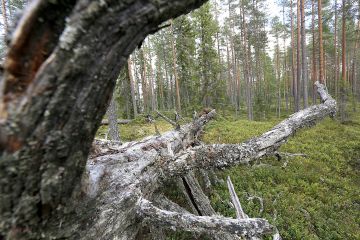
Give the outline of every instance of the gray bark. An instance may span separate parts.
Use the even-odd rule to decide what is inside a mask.
[[[127,62],[129,78],[130,82],[131,100],[132,101],[134,117],[136,117],[138,113],[137,112],[137,108],[135,92],[135,86],[133,74],[132,69],[132,64],[131,57],[130,55]]]
[[[77,205],[68,199],[79,192],[80,180],[85,168],[89,151],[97,129],[104,115],[120,69],[124,66],[129,55],[149,33],[156,31],[161,23],[200,6],[206,0],[177,0],[173,1],[157,0],[137,1],[133,0],[123,1],[106,0],[102,1],[73,0],[59,1],[36,0],[31,3],[25,11],[11,37],[4,67],[0,89],[0,233],[3,238],[16,239],[43,238],[49,238],[50,225],[64,228],[65,222],[70,222],[64,215],[81,210],[72,206]],[[88,237],[94,231],[86,231],[86,224],[79,221],[72,228],[82,227]],[[70,237],[75,231],[58,231]],[[110,232],[99,231],[96,239],[102,238],[100,232],[106,235]],[[119,230],[114,226],[113,234]]]
[[[185,214],[163,210],[158,208],[145,199],[141,199],[138,204],[138,212],[143,216],[144,220],[162,227],[174,228],[186,231],[201,233],[211,233],[215,234],[219,232],[227,232],[239,236],[253,236],[259,234],[273,233],[273,228],[266,220],[254,218],[242,219],[234,219],[215,216],[210,217],[208,216],[197,216],[190,214]]]
[[[117,124],[121,124],[123,125],[128,124],[133,120],[127,119],[117,119]],[[109,125],[109,120],[107,119],[103,119],[100,124],[101,125]]]
[[[185,150],[193,144],[200,129],[215,113],[210,113],[176,131],[146,138],[141,141],[123,144],[114,143],[88,158],[93,139],[104,115],[120,70],[124,66],[129,55],[148,34],[157,30],[159,23],[187,12],[200,6],[205,0],[172,0],[116,1],[112,0],[96,1],[79,0],[55,1],[36,0],[32,3],[21,18],[12,36],[5,61],[0,90],[0,238],[15,239],[134,239],[141,225],[142,215],[137,214],[140,198],[150,198],[161,186],[164,181],[176,175],[182,176],[189,171],[181,164]],[[221,162],[209,155],[204,160],[208,169],[211,165],[222,167],[251,160],[269,153],[283,142],[270,142],[279,138],[279,131],[263,136],[264,144],[253,141],[239,147],[229,146],[231,150],[237,150],[238,155],[234,160],[235,152],[230,152],[229,159],[220,158]],[[336,102],[331,100],[298,113],[291,128],[292,133],[297,129],[333,113]],[[254,228],[251,222],[244,223],[234,220],[227,221],[231,226],[240,225],[230,229],[222,224],[222,220],[216,218],[216,224],[225,230]],[[195,222],[199,225],[197,229],[209,229],[204,224],[209,217],[196,217]],[[198,157],[190,167],[201,167]],[[249,151],[245,146],[252,147],[249,155],[238,150]]]
[[[227,183],[231,199],[236,211],[236,215],[238,219],[243,219],[248,218],[248,217],[243,210],[240,202],[236,193],[230,177],[228,175],[227,182]]]
[[[306,35],[305,28],[306,30],[305,19],[305,0],[301,0],[301,42],[302,62],[302,66],[301,64],[302,70],[303,92],[304,109],[308,107],[308,73],[307,69],[308,67],[307,58],[306,39]]]
[[[288,119],[284,120],[269,131],[259,136],[241,144],[216,144],[197,147],[194,147],[181,153],[166,165],[166,171],[170,175],[178,175],[192,170],[198,168],[206,169],[211,168],[222,168],[231,166],[237,164],[247,164],[256,159],[269,155],[273,155],[276,150],[291,136],[298,130],[305,127],[314,125],[317,121],[321,120],[327,116],[334,116],[336,109],[336,102],[327,92],[324,85],[316,82],[323,104],[315,105],[291,115]],[[216,159],[215,163],[213,159]]]
[[[117,122],[117,105],[115,97],[115,93],[114,93],[112,98],[111,99],[109,106],[107,110],[108,120],[109,123],[108,134],[109,139],[112,140],[120,142],[120,135]]]

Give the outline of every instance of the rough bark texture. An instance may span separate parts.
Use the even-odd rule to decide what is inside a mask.
[[[322,1],[320,0],[318,0],[318,18],[319,44],[319,75],[320,83],[324,84],[325,82],[324,71],[324,58],[323,41],[323,37],[322,18]]]
[[[139,212],[145,220],[162,227],[174,228],[186,231],[202,233],[211,233],[216,234],[220,231],[226,232],[240,236],[253,236],[259,234],[273,233],[273,228],[266,220],[253,218],[243,219],[235,219],[212,216],[213,217],[205,216],[197,216],[190,214],[185,214],[163,210],[156,207],[148,201],[142,198],[139,203]]]
[[[117,105],[115,97],[115,93],[114,93],[109,106],[107,110],[108,120],[109,124],[108,135],[108,139],[120,142],[121,141],[117,121]]]
[[[53,1],[37,0],[32,2],[25,12],[12,35],[4,65],[4,73],[0,88],[0,149],[1,153],[0,172],[0,235],[10,238],[38,238],[55,215],[68,211],[69,199],[78,183],[84,170],[89,150],[96,131],[106,110],[119,71],[126,63],[127,57],[148,34],[157,30],[159,24],[166,20],[187,12],[201,5],[206,0],[183,0],[167,1],[163,0],[93,1],[81,0]]]
[[[194,169],[199,168],[205,169],[208,168],[222,168],[237,164],[246,164],[256,159],[273,153],[277,149],[291,136],[298,130],[304,127],[313,125],[318,121],[328,116],[334,116],[336,109],[336,102],[327,92],[324,86],[316,81],[317,88],[323,102],[324,103],[318,105],[312,106],[296,113],[292,115],[269,131],[260,136],[250,140],[241,144],[217,144],[195,147],[182,153],[166,165],[166,170],[169,175],[179,175]]]
[[[177,130],[123,145],[115,142],[95,144],[97,149],[88,160],[89,151],[96,131],[101,122],[112,93],[117,75],[134,49],[148,34],[157,30],[160,23],[201,5],[205,0],[136,0],[118,1],[112,0],[96,1],[78,0],[56,1],[34,0],[26,11],[13,34],[5,61],[0,93],[0,238],[11,239],[134,239],[141,225],[142,215],[137,214],[140,198],[151,199],[153,192],[161,187],[163,181],[175,176],[183,176],[193,168],[223,167],[246,162],[270,153],[299,128],[310,124],[334,112],[336,103],[320,88],[326,98],[324,103],[299,112],[266,134],[240,145],[206,145],[202,151],[198,146],[187,151],[196,141],[200,129],[215,115],[214,111]],[[253,229],[254,223],[231,220],[224,226],[222,219],[216,218],[216,225],[230,232]],[[195,216],[194,223],[198,224],[196,229],[207,229],[202,223],[212,218]]]
[[[133,120],[127,119],[117,119],[117,124],[122,124],[124,125],[129,123]],[[100,124],[101,125],[109,125],[109,120],[107,119],[103,119]]]

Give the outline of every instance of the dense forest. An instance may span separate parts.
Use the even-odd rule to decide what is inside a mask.
[[[144,40],[129,58],[128,63],[119,76],[115,97],[120,110],[121,117],[130,119],[141,113],[147,114],[156,110],[176,110],[184,115],[190,116],[194,110],[209,107],[229,112],[238,117],[245,116],[250,120],[263,120],[275,115],[279,117],[299,110],[317,102],[314,82],[318,80],[326,85],[332,95],[341,102],[339,111],[342,120],[346,121],[347,111],[356,111],[356,103],[359,99],[359,88],[357,83],[359,67],[359,13],[360,3],[356,1],[282,1],[274,2],[262,0],[250,1],[246,0],[210,1],[200,8],[188,14],[164,23],[160,26],[160,30]],[[9,27],[16,18],[16,12],[24,7],[28,1],[4,1],[2,3],[2,25],[3,33],[9,32]],[[5,42],[1,43],[1,53],[4,57]],[[268,11],[280,11],[275,13]]]
[[[230,1],[211,1],[189,14],[163,24],[164,29],[147,38],[128,60],[128,67],[119,78],[126,81],[119,81],[117,94],[123,117],[130,118],[139,113],[148,113],[155,110],[176,110],[190,116],[193,110],[205,107],[210,107],[230,112],[237,117],[243,116],[250,120],[263,120],[275,115],[279,117],[297,111],[317,102],[316,91],[313,83],[318,80],[326,84],[331,94],[341,101],[339,112],[342,120],[346,121],[347,111],[356,111],[356,103],[359,99],[357,83],[359,67],[359,2],[355,1],[296,1],[282,1],[274,3],[267,1]],[[268,8],[273,4],[277,4],[275,9],[280,11],[272,18]]]
[[[0,41],[1,74],[0,83],[0,239],[122,239],[126,240],[169,239],[177,240],[194,239],[359,239],[360,211],[360,121],[358,105],[360,98],[360,0],[338,0],[161,0],[93,1],[1,0]]]

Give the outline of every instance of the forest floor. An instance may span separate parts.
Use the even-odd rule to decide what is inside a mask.
[[[283,239],[360,239],[360,114],[356,114],[345,125],[328,118],[312,128],[299,131],[296,135],[280,148],[279,152],[290,153],[300,153],[307,156],[288,157],[278,160],[274,157],[265,158],[248,166],[240,166],[217,172],[218,177],[224,180],[230,175],[245,212],[251,217],[258,217],[265,218],[277,226]],[[219,116],[206,126],[202,140],[207,143],[239,143],[270,129],[281,120],[259,121],[252,121],[228,119]],[[229,195],[225,181],[215,185],[209,194],[214,209],[222,215],[235,217],[235,212],[229,204]],[[154,125],[145,123],[141,118],[129,124],[120,126],[122,141],[130,141],[140,139],[145,136],[154,134]],[[180,203],[184,201],[182,197],[175,189],[166,193],[175,200]],[[162,132],[173,129],[170,125],[162,121],[158,121],[158,129]],[[168,239],[190,239],[188,234],[171,234]],[[104,135],[107,127],[100,127],[98,136]],[[263,212],[258,198],[251,199],[252,195],[263,199]]]

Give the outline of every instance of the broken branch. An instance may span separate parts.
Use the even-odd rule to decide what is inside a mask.
[[[218,232],[220,231],[240,236],[252,236],[273,233],[273,227],[264,219],[253,218],[243,219],[236,219],[214,216],[196,216],[192,214],[185,214],[163,210],[158,208],[146,199],[140,199],[138,203],[138,212],[143,219],[158,226],[171,228],[174,229],[179,229],[184,231],[201,233]]]
[[[210,168],[220,168],[229,167],[238,164],[246,164],[256,159],[258,159],[264,156],[273,154],[283,143],[298,130],[307,126],[310,126],[330,115],[331,117],[336,111],[336,101],[329,95],[325,89],[325,86],[317,82],[318,91],[323,101],[322,104],[315,105],[291,115],[288,119],[284,120],[269,131],[259,136],[241,144],[217,144],[195,147],[179,154],[172,159],[167,166],[167,170],[169,173],[169,177],[175,175],[180,175],[194,169],[199,168],[207,169]]]

